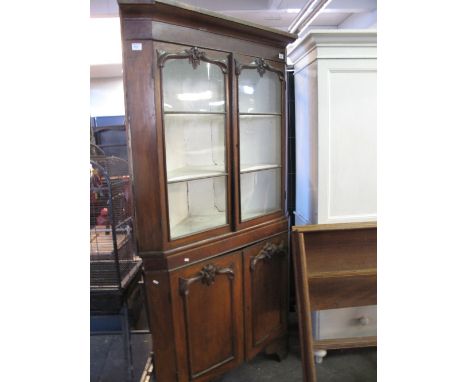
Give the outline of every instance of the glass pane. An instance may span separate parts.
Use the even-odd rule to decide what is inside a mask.
[[[269,116],[245,115],[239,117],[240,123],[240,153],[241,171],[249,171],[256,168],[262,168],[281,165],[281,116]]]
[[[201,61],[199,66],[195,70],[187,59],[170,59],[165,62],[163,69],[163,88],[164,112],[183,111],[212,112],[225,112],[225,106],[224,75],[219,66]]]
[[[178,238],[228,224],[226,205],[227,201],[226,141],[225,98],[225,76],[219,66],[201,61],[197,67],[193,68],[188,59],[168,59],[163,68],[162,73],[165,146],[170,234],[172,239]]]
[[[273,72],[267,71],[261,77],[256,69],[243,69],[239,77],[239,111],[242,113],[281,113],[281,85],[278,74]]]
[[[164,118],[165,130],[166,156],[167,178],[169,182],[186,179],[190,179],[225,174],[225,115],[177,114],[166,114]]]
[[[226,176],[210,178],[168,184],[169,214],[171,238],[177,238],[227,224],[226,205]]]
[[[241,174],[241,220],[244,221],[259,216],[280,210],[281,208],[281,168],[252,172]]]

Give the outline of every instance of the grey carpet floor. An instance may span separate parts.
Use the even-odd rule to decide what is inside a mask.
[[[302,375],[297,332],[291,332],[290,337],[290,351],[288,357],[280,363],[273,357],[260,354],[251,361],[217,379],[217,382],[302,382]],[[322,364],[317,365],[317,375],[319,382],[373,382],[377,380],[377,352],[375,348],[365,348],[363,349],[354,349],[329,351]],[[110,336],[91,336],[91,382],[125,382],[125,365],[122,344],[120,336],[114,335]],[[135,335],[132,339],[134,358],[135,376],[134,381],[138,382],[151,347],[151,339],[149,335]]]

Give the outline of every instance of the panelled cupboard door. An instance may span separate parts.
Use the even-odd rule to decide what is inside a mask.
[[[234,87],[237,95],[236,99],[238,114],[235,120],[234,138],[236,142],[237,153],[236,160],[238,164],[237,183],[239,226],[243,228],[284,215],[284,170],[285,165],[284,154],[285,139],[284,98],[285,85],[284,74],[284,65],[258,57],[235,55],[235,73],[236,83]]]
[[[288,234],[285,233],[246,248],[243,252],[244,266],[245,322],[246,355],[248,359],[252,358],[268,344],[286,334],[287,328],[287,304],[288,282],[288,261],[287,252]]]
[[[243,359],[243,326],[242,313],[243,309],[242,294],[242,259],[239,252],[229,254],[193,265],[174,272],[171,277],[171,282],[173,294],[176,345],[178,350],[177,357],[179,381],[207,381],[241,363]]]

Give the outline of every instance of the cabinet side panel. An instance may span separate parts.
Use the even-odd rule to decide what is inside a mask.
[[[313,224],[317,223],[318,170],[318,163],[317,159],[318,147],[318,131],[317,120],[318,116],[317,101],[317,63],[313,62],[295,73],[296,142],[296,214],[298,223],[309,224]]]
[[[165,270],[160,272],[148,272],[145,276],[145,283],[147,292],[150,323],[153,345],[153,349],[155,356],[154,363],[158,380],[163,381],[177,381],[177,374],[175,344],[173,326],[171,295],[169,275]]]
[[[132,50],[132,41],[123,40],[125,97],[126,103],[126,121],[129,138],[129,145],[131,150],[136,227],[138,247],[139,251],[150,251],[159,248],[161,244],[161,221],[160,217],[158,173],[159,163],[157,152],[157,136],[156,132],[154,86],[152,73],[153,51],[152,42],[148,41],[135,42],[141,44],[141,50]]]

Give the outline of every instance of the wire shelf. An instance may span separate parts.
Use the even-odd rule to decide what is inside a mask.
[[[91,147],[90,174],[90,285],[91,291],[115,291],[120,292],[129,285],[141,267],[142,262],[136,255],[136,248],[133,231],[131,183],[129,172],[128,162],[118,157],[107,157],[96,147]]]
[[[115,261],[109,260],[102,261],[91,261],[90,266],[90,281],[91,289],[96,291],[105,289],[108,290],[117,290],[120,288],[125,289],[141,267],[143,261],[139,260],[123,260],[119,262],[119,273],[117,270]]]

